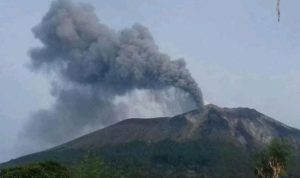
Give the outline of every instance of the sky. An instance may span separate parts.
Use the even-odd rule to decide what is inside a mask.
[[[161,50],[174,58],[185,58],[187,65],[203,92],[205,103],[212,103],[224,107],[248,107],[253,108],[290,126],[300,128],[300,13],[299,9],[300,1],[296,0],[281,0],[281,22],[277,22],[275,0],[230,0],[226,1],[214,0],[110,0],[84,0],[94,6],[97,14],[101,22],[116,30],[128,27],[137,22],[143,24],[150,30]],[[40,42],[34,37],[31,31],[32,27],[38,24],[50,6],[51,0],[36,1],[32,3],[22,0],[0,0],[0,143],[0,162],[6,161],[22,154],[22,149],[15,146],[22,128],[34,111],[50,107],[54,100],[50,92],[51,77],[41,74],[34,73],[27,68],[29,63],[28,50],[33,47],[39,46]],[[73,0],[77,2],[83,2],[83,0]]]

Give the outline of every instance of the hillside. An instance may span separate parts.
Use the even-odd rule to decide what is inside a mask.
[[[249,146],[251,147],[268,143],[273,137],[284,137],[288,138],[299,147],[300,145],[300,131],[296,129],[287,126],[271,118],[260,113],[253,109],[245,108],[238,108],[232,109],[226,108],[222,108],[212,105],[207,105],[203,113],[196,110],[180,115],[172,117],[149,119],[128,119],[106,128],[87,135],[60,146],[54,149],[94,149],[103,147],[128,143],[134,141],[143,141],[149,143],[158,142],[164,140],[172,140],[178,142],[182,142],[191,141],[203,138],[212,137],[218,138],[224,137],[245,146]]]
[[[128,119],[108,127],[89,134],[49,150],[15,159],[1,165],[3,167],[45,160],[56,160],[66,164],[73,164],[79,161],[81,157],[91,151],[98,154],[113,165],[123,169],[130,170],[140,177],[203,177],[207,176],[212,177],[254,177],[253,172],[253,156],[255,152],[271,141],[274,137],[286,138],[296,147],[298,155],[300,148],[300,131],[285,125],[253,109],[245,108],[221,108],[214,105],[207,105],[202,113],[196,110],[173,117],[169,117],[149,119]],[[290,171],[290,177],[300,177],[299,171]]]

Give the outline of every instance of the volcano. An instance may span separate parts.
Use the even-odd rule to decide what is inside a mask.
[[[296,149],[296,161],[299,162],[300,144],[300,130],[288,126],[259,112],[254,109],[244,108],[223,108],[213,105],[206,105],[202,111],[196,110],[172,117],[166,117],[147,119],[134,118],[125,120],[105,128],[86,135],[51,149],[18,158],[2,164],[1,167],[15,166],[35,162],[47,160],[55,160],[65,164],[75,164],[86,154],[91,151],[97,153],[104,159],[112,164],[134,170],[144,170],[139,177],[228,177],[232,178],[239,177],[255,177],[253,171],[253,157],[256,152],[267,144],[274,138],[284,138],[290,141]],[[290,171],[290,177],[300,177],[299,168],[294,171]]]

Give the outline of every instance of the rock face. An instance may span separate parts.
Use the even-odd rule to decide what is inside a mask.
[[[128,143],[134,141],[143,141],[149,143],[153,143],[165,140],[172,140],[178,142],[184,142],[191,141],[203,138],[225,138],[242,145],[251,147],[254,146],[267,144],[275,137],[283,137],[289,139],[299,148],[300,144],[300,130],[287,126],[271,118],[260,113],[253,109],[245,108],[236,108],[232,109],[226,108],[221,108],[214,105],[206,105],[204,111],[200,112],[196,110],[173,117],[169,117],[149,119],[128,119],[111,126],[89,134],[57,147],[53,149],[71,148],[72,149],[96,149],[105,146],[109,146]]]

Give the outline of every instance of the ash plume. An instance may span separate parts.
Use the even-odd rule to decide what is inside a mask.
[[[32,118],[25,129],[27,134],[33,139],[39,139],[51,143],[59,143],[75,136],[94,126],[104,126],[125,118],[128,105],[115,102],[116,98],[127,95],[137,90],[148,90],[157,93],[173,88],[185,93],[184,97],[188,104],[193,102],[195,107],[202,108],[203,104],[201,91],[188,70],[183,59],[171,60],[169,56],[160,51],[147,28],[139,24],[135,24],[131,27],[116,32],[100,22],[91,6],[87,4],[75,4],[68,0],[58,0],[53,2],[49,10],[40,23],[32,29],[34,34],[42,43],[42,47],[31,49],[29,53],[31,57],[31,68],[35,71],[42,71],[53,74],[58,78],[53,84],[53,94],[55,102],[52,108],[34,113]],[[160,102],[167,101],[162,98]]]

